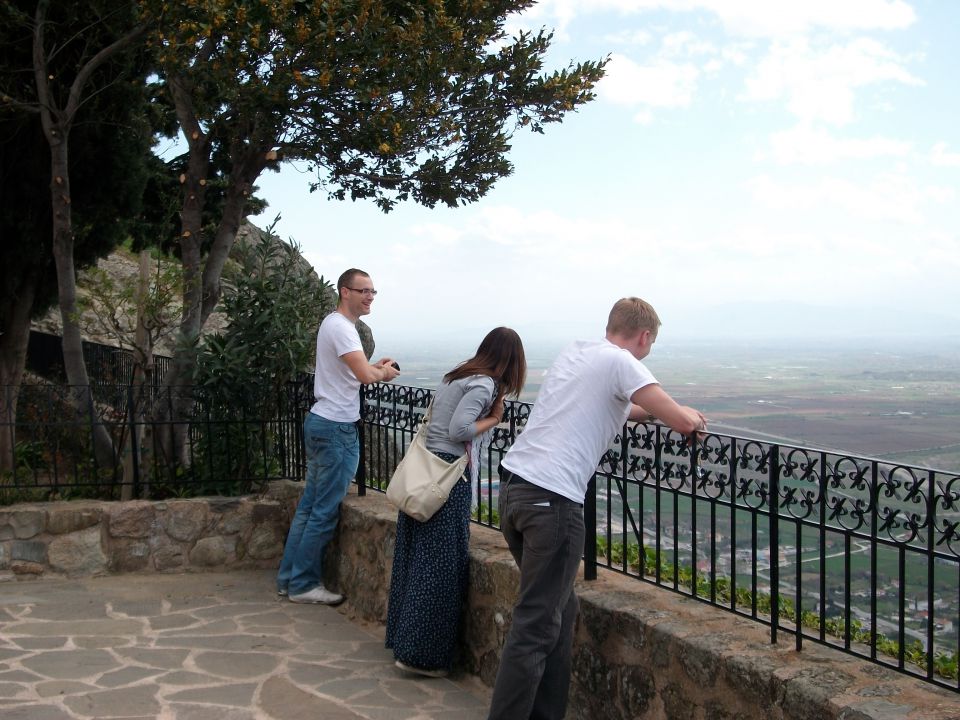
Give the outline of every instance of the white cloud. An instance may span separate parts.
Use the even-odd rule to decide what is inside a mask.
[[[702,40],[690,31],[682,31],[665,35],[661,42],[661,53],[663,57],[677,57],[692,56],[713,55],[717,53],[717,47],[712,43]]]
[[[849,159],[869,159],[881,157],[905,157],[911,152],[911,143],[878,136],[870,138],[838,138],[823,130],[809,127],[805,125],[799,125],[791,129],[771,134],[769,156],[777,163],[783,165],[826,165]]]
[[[941,186],[929,186],[925,188],[925,193],[928,198],[934,202],[941,204],[945,204],[952,203],[956,195],[954,188]]]
[[[950,167],[960,167],[960,153],[948,151],[947,144],[943,142],[939,142],[934,145],[931,154],[931,161],[934,165]]]
[[[653,40],[653,36],[648,30],[625,29],[616,33],[608,34],[603,38],[604,42],[613,45],[642,46],[647,45]]]
[[[823,49],[812,47],[804,37],[786,43],[776,42],[746,82],[746,99],[758,101],[786,100],[789,111],[802,121],[810,123],[820,121],[840,126],[848,124],[854,120],[854,91],[863,87],[890,81],[913,85],[924,84],[905,68],[904,59],[874,40],[866,38],[858,38],[844,45],[835,44]]]
[[[660,59],[649,65],[641,65],[622,55],[612,55],[605,78],[598,84],[597,91],[600,98],[614,104],[629,107],[643,106],[639,114],[644,117],[649,116],[649,108],[673,108],[690,106],[700,71],[693,65],[686,63],[675,63]]]
[[[770,37],[809,32],[818,29],[842,31],[875,30],[891,30],[909,27],[917,19],[913,9],[905,0],[635,0],[542,0],[529,12],[531,19],[552,23],[562,32],[577,16],[613,11],[625,14],[633,14],[655,11],[691,12],[700,11],[714,14],[731,34]]]
[[[812,0],[777,2],[766,0],[687,0],[677,4],[706,10],[716,14],[730,33],[751,36],[781,36],[821,29],[849,31],[854,30],[877,29],[887,30],[907,27],[914,22],[915,16],[912,7],[902,0]],[[664,3],[666,7],[675,3]]]
[[[867,221],[892,221],[910,224],[920,224],[923,220],[921,206],[929,194],[926,188],[920,186],[912,178],[899,174],[887,174],[878,176],[868,183],[855,182],[844,178],[825,177],[813,184],[788,184],[766,176],[755,177],[748,185],[756,202],[769,209],[782,212],[809,213],[813,212],[822,213],[828,208],[836,208],[852,217]]]

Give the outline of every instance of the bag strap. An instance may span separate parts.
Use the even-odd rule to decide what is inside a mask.
[[[432,397],[431,402],[422,418],[420,427],[428,425],[432,416],[432,409],[434,401]]]

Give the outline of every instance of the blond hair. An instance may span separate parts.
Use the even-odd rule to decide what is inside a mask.
[[[632,336],[647,329],[655,336],[659,329],[661,322],[654,308],[648,302],[636,297],[630,297],[617,300],[610,312],[606,329],[607,335]]]

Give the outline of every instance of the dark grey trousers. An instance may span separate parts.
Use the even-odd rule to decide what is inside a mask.
[[[571,650],[578,603],[573,587],[584,547],[584,527],[582,506],[557,494],[528,483],[520,482],[511,473],[503,473],[500,490],[499,509],[502,532],[520,569],[520,589],[510,628],[502,654],[488,720],[562,720],[566,711],[571,670]]]

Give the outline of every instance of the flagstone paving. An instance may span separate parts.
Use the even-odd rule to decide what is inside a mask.
[[[352,623],[341,610],[324,606],[293,604],[274,595],[273,571],[168,575],[126,575],[70,580],[0,581],[0,716],[5,720],[86,720],[91,718],[186,720],[427,720],[439,719],[480,720],[486,717],[490,691],[473,678],[433,679],[411,677],[395,668],[391,652],[383,648],[383,628]]]

